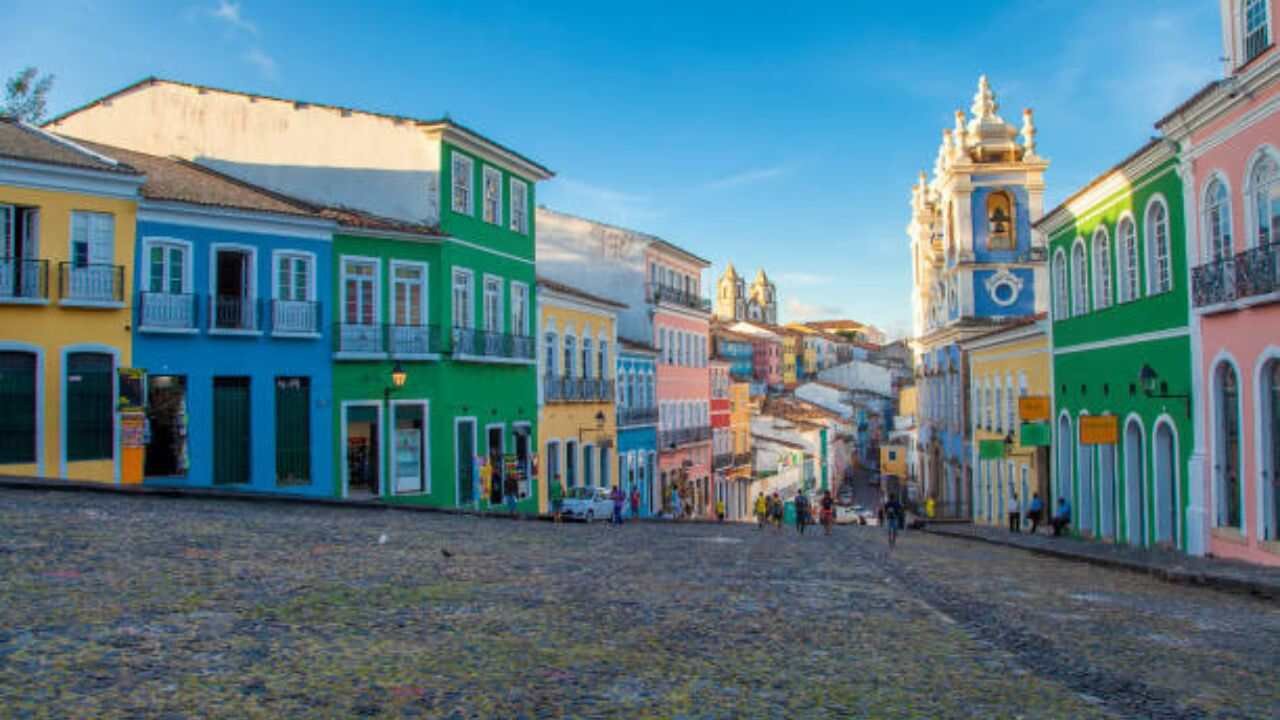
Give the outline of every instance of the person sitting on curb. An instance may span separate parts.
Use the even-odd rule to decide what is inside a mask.
[[[1071,522],[1071,509],[1069,504],[1064,498],[1060,497],[1058,501],[1058,507],[1051,520],[1054,537],[1060,536],[1062,532]]]

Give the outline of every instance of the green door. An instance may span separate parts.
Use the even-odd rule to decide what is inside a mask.
[[[308,377],[277,377],[275,389],[276,413],[276,482],[278,486],[291,486],[308,485],[310,481],[310,402]]]
[[[67,439],[66,458],[71,461],[108,460],[114,458],[114,400],[113,396],[114,360],[111,355],[103,353],[71,353],[67,355],[66,382],[66,415]]]
[[[6,409],[0,415],[0,463],[34,463],[36,459],[36,354],[23,352],[0,352],[0,407]]]
[[[214,398],[213,457],[214,484],[221,485],[245,484],[249,483],[250,434],[250,412],[249,377],[214,377]]]

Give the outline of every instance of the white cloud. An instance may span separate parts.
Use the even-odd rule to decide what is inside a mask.
[[[278,75],[278,71],[276,62],[272,56],[257,48],[252,48],[243,54],[243,59],[256,67],[265,78],[270,79],[276,79]]]
[[[210,16],[227,23],[231,26],[253,34],[258,32],[256,25],[244,18],[241,11],[241,3],[228,0],[219,0],[216,8],[210,11]]]
[[[784,168],[779,166],[760,168],[748,170],[733,174],[705,183],[702,188],[708,190],[717,190],[726,189],[770,179],[784,175],[788,171]]]
[[[565,177],[559,177],[550,182],[546,192],[540,189],[540,193],[555,198],[555,204],[572,213],[624,225],[632,225],[656,219],[662,215],[651,196],[616,190]]]
[[[789,286],[806,287],[811,287],[829,284],[833,281],[833,277],[826,275],[814,273],[800,272],[781,272],[776,275],[776,280]]]
[[[842,315],[842,310],[839,306],[810,303],[793,298],[789,298],[784,304],[783,311],[785,316],[784,320],[788,322],[802,322],[814,320],[838,318]]]

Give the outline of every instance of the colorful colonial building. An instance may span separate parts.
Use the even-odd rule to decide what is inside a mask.
[[[1065,497],[1073,504],[1075,530],[1081,535],[1140,546],[1156,544],[1187,548],[1187,512],[1191,502],[1187,465],[1194,443],[1192,408],[1195,401],[1192,384],[1183,188],[1174,144],[1156,139],[1075,193],[1035,225],[1048,239],[1051,260],[1055,497]]]
[[[971,517],[972,459],[966,409],[968,370],[959,343],[1011,320],[1025,318],[1045,310],[1043,244],[1031,231],[1031,223],[1042,214],[1043,174],[1049,163],[1037,155],[1031,110],[1024,111],[1021,131],[1000,118],[996,99],[984,76],[980,79],[967,122],[964,111],[956,111],[954,129],[944,129],[931,181],[922,173],[911,197],[912,217],[908,227],[913,265],[913,317],[920,406],[919,459],[925,494],[935,500],[940,513],[961,517]]]
[[[1220,0],[1225,77],[1213,82],[1158,123],[1159,128],[1178,145],[1183,194],[1186,210],[1190,276],[1178,280],[1191,286],[1192,395],[1197,399],[1194,440],[1187,482],[1187,551],[1280,565],[1280,341],[1280,146],[1280,51],[1276,50],[1278,0]],[[1171,382],[1170,393],[1186,393]]]
[[[0,473],[119,483],[141,481],[142,422],[139,416],[123,439],[117,414],[118,370],[132,366],[132,279],[134,275],[136,213],[142,173],[126,164],[18,121],[0,118],[0,409]],[[126,440],[131,457],[125,460],[121,440]]]
[[[657,481],[657,434],[658,408],[656,398],[656,366],[657,350],[648,345],[619,338],[617,358],[617,453],[620,465],[619,476],[628,495],[636,489],[641,492],[640,515],[645,518],[659,511],[661,491]]]

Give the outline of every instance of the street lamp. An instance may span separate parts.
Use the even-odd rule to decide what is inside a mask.
[[[1034,450],[1017,453],[1011,452],[1010,449],[1015,443],[1012,431],[1009,431],[1003,439],[1006,457],[1028,457],[1035,454]]]
[[[606,418],[603,411],[598,411],[594,417],[595,425],[593,426],[580,426],[578,431],[580,444],[582,443],[584,433],[589,430],[594,430],[597,432],[602,432],[606,421]]]
[[[1160,383],[1161,392],[1157,393],[1156,389],[1159,378],[1157,371],[1145,362],[1139,372],[1139,382],[1145,395],[1150,398],[1167,399],[1180,399],[1184,401],[1187,409],[1187,417],[1191,418],[1190,394],[1173,394],[1167,392],[1167,383]]]
[[[384,387],[384,400],[389,401],[391,393],[402,388],[407,380],[407,373],[403,368],[400,362],[397,360],[390,374],[391,385]]]

